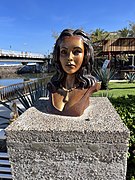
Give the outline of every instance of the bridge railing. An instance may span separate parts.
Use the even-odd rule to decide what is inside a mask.
[[[24,52],[22,51],[21,53],[20,51],[6,50],[0,49],[0,56],[16,57],[20,57],[35,58],[46,58],[46,56],[42,54],[38,53]]]
[[[2,101],[10,99],[12,99],[16,98],[17,94],[16,91],[18,90],[22,93],[24,94],[29,93],[29,86],[30,84],[33,90],[37,87],[34,86],[37,85],[39,81],[45,86],[46,86],[48,79],[46,78],[40,78],[40,79],[28,81],[22,83],[14,84],[4,87],[1,87],[0,90],[0,100]]]

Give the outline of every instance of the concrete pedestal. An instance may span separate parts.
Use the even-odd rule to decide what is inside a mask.
[[[44,112],[44,98],[38,102],[37,106],[29,109],[24,113],[13,123],[6,129],[8,152],[9,153],[13,177],[14,180],[125,180],[126,178],[127,158],[129,131],[122,122],[119,116],[107,98],[93,97],[90,105],[82,116],[78,117],[68,117],[48,114]]]

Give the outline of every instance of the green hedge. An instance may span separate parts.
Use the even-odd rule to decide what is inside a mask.
[[[116,109],[121,118],[126,125],[130,131],[129,151],[128,155],[127,168],[127,180],[135,180],[135,95],[128,95],[128,97],[122,96],[123,97],[113,98],[114,97],[109,98],[111,102]]]

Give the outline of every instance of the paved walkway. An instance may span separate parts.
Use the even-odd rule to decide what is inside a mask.
[[[124,80],[126,79],[122,80],[110,80],[110,82],[128,82],[128,80]]]

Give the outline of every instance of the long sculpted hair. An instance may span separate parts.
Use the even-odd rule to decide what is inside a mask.
[[[54,47],[53,56],[54,63],[56,68],[56,73],[52,78],[50,83],[48,83],[48,88],[50,91],[50,86],[54,85],[56,89],[59,88],[61,83],[64,79],[66,75],[66,74],[61,65],[60,60],[60,45],[64,38],[64,37],[69,36],[78,36],[82,38],[84,45],[84,57],[83,62],[81,67],[75,74],[76,78],[75,78],[77,83],[78,81],[79,85],[79,88],[86,88],[90,87],[94,85],[96,81],[94,77],[91,74],[91,72],[93,67],[94,59],[94,53],[93,48],[90,43],[90,40],[87,34],[83,31],[79,29],[75,30],[70,29],[67,29],[63,30],[58,38]]]

